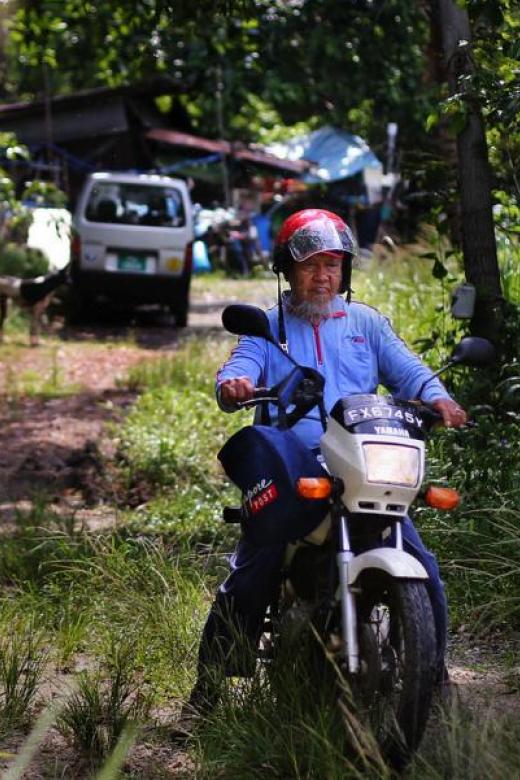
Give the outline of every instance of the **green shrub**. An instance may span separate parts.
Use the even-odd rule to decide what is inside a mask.
[[[68,201],[67,194],[53,183],[39,180],[26,182],[21,197],[22,201],[30,201],[39,206],[62,208],[66,206]]]
[[[39,276],[47,273],[49,266],[48,261],[44,254],[38,249],[23,246],[13,243],[8,243],[0,247],[0,275],[9,275],[25,279]]]

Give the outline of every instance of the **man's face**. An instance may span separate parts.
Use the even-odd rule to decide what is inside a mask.
[[[289,277],[292,299],[295,304],[308,303],[320,305],[326,305],[339,292],[342,276],[342,258],[340,254],[335,255],[321,253],[313,255],[304,261],[293,263]]]

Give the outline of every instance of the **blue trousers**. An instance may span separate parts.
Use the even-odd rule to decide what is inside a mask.
[[[258,639],[267,607],[276,597],[286,544],[278,544],[267,547],[255,547],[242,537],[230,561],[230,574],[220,586],[215,603],[206,622],[199,652],[199,663],[203,666],[213,661],[216,638],[221,646],[231,642],[229,622],[254,642]],[[402,524],[403,547],[423,565],[429,577],[426,583],[431,602],[435,624],[437,645],[437,668],[440,676],[444,667],[447,629],[447,603],[444,588],[435,556],[427,550],[409,518],[405,518]],[[235,670],[228,670],[228,674],[235,674]],[[389,538],[388,545],[393,544]]]

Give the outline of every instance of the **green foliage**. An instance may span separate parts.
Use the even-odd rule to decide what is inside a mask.
[[[519,66],[520,52],[520,14],[515,0],[494,0],[490,3],[479,0],[469,0],[468,11],[472,20],[474,39],[474,56],[477,69],[470,86],[474,99],[478,101],[486,118],[490,155],[496,178],[511,192],[516,190],[517,198],[519,193],[516,173],[520,151],[520,70]]]
[[[29,159],[30,154],[28,148],[24,145],[18,143],[15,134],[8,132],[0,132],[0,157],[4,158],[7,160]]]
[[[25,188],[22,193],[21,200],[26,200],[37,206],[44,206],[49,207],[62,208],[67,205],[68,199],[66,195],[61,189],[51,182],[41,181],[30,181],[26,183]]]
[[[128,488],[151,499],[137,516],[136,523],[151,531],[169,532],[179,542],[208,542],[216,536],[225,536],[221,519],[221,502],[228,494],[231,504],[237,498],[225,483],[216,459],[216,454],[230,434],[245,424],[244,415],[224,415],[217,407],[214,395],[214,376],[217,367],[229,350],[231,341],[205,343],[190,342],[172,358],[140,367],[130,374],[129,383],[147,387],[127,418],[120,434],[119,454]]]
[[[318,3],[276,2],[269,0],[189,4],[142,0],[130,5],[121,2],[92,4],[69,0],[58,6],[51,0],[43,0],[36,9],[31,2],[21,2],[11,20],[9,42],[10,83],[18,85],[18,93],[35,94],[42,89],[42,66],[45,62],[54,92],[61,93],[90,86],[128,83],[159,74],[166,74],[183,85],[194,126],[202,134],[214,134],[218,99],[222,99],[225,134],[232,138],[260,140],[265,121],[276,137],[276,127],[317,119],[374,135],[384,141],[384,126],[388,120],[399,121],[404,134],[416,138],[422,131],[421,112],[428,103],[427,93],[419,88],[429,22],[422,8],[398,0],[339,4],[331,0],[322,0]],[[370,73],[370,102],[367,98],[366,73]]]
[[[301,642],[294,646],[264,674],[259,671],[252,679],[242,680],[223,691],[219,710],[205,721],[196,739],[201,778],[208,779],[218,776],[224,778],[240,777],[267,778],[272,776],[306,778],[371,778],[375,780],[389,780],[391,773],[384,763],[374,738],[353,712],[335,706],[331,686],[325,684],[327,669],[320,669],[319,685],[310,675],[309,665],[301,660],[303,656]]]
[[[195,557],[193,551],[164,543],[160,536],[146,537],[142,531],[134,536],[128,532],[96,537],[74,529],[74,524],[58,533],[53,515],[42,509],[37,518],[19,514],[19,533],[6,539],[6,549],[2,549],[3,597],[0,601],[0,634],[7,635],[9,626],[18,626],[20,615],[38,622],[39,630],[49,649],[49,656],[61,671],[74,669],[76,656],[80,653],[99,671],[100,664],[104,668],[119,646],[128,643],[132,650],[133,681],[138,684],[142,695],[150,693],[157,705],[169,698],[185,695],[192,681],[197,639],[206,610],[202,571],[212,580],[212,556],[207,549],[205,559]],[[87,687],[92,688],[93,678],[88,677]]]
[[[23,244],[27,238],[27,233],[32,220],[32,215],[18,200],[16,196],[15,184],[12,178],[4,169],[0,167],[0,248],[5,241],[12,241]],[[7,162],[28,158],[29,154],[27,147],[18,144],[14,134],[2,132],[0,136],[0,157]]]
[[[49,266],[47,258],[40,250],[25,246],[33,219],[32,211],[22,201],[29,200],[38,205],[64,206],[67,200],[66,196],[58,187],[51,183],[36,181],[27,183],[20,199],[18,199],[14,181],[10,174],[0,167],[0,275],[9,275],[25,278],[36,277],[45,273]],[[25,159],[29,157],[28,148],[18,144],[14,135],[10,133],[0,133],[0,154],[8,162],[21,158]]]
[[[280,678],[271,671],[267,678],[258,677],[231,686],[224,692],[222,705],[212,717],[204,721],[194,739],[198,761],[198,776],[204,779],[249,777],[261,780],[273,777],[311,778],[389,780],[396,775],[383,763],[372,735],[353,714],[344,709],[340,718],[335,715],[322,685],[310,691],[309,679],[297,668],[286,666]],[[439,780],[443,778],[469,778],[476,780],[514,775],[519,757],[519,724],[514,715],[500,714],[483,708],[477,713],[457,701],[452,706],[436,710],[419,751],[403,775],[410,780]]]
[[[28,368],[21,371],[18,366],[13,366],[13,361],[6,361],[3,388],[6,398],[11,401],[17,398],[24,397],[56,398],[78,392],[78,385],[66,383],[58,358],[58,349],[55,345],[48,348],[44,345],[43,349],[50,351],[50,367],[48,371],[39,370]],[[19,335],[23,330],[24,338],[28,328],[28,316],[26,312],[15,309],[14,314],[10,316],[6,330],[11,333]],[[16,347],[12,346],[14,352]]]

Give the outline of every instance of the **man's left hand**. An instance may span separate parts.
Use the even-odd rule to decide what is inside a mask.
[[[430,403],[433,409],[442,415],[443,423],[446,427],[460,427],[467,422],[467,415],[464,409],[451,399],[438,399]]]

